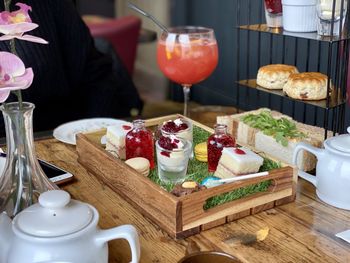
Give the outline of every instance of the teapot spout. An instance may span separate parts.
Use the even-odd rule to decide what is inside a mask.
[[[11,219],[7,216],[7,214],[3,212],[4,213],[0,213],[0,262],[7,262],[7,255],[14,236],[13,232],[12,231],[12,223]]]

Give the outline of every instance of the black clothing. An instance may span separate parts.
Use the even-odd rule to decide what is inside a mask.
[[[20,0],[33,8],[30,14],[33,22],[39,24],[38,28],[27,33],[41,37],[48,41],[48,45],[33,43],[21,40],[16,40],[17,52],[27,67],[32,67],[34,72],[34,80],[32,86],[22,92],[23,100],[34,103],[36,107],[33,117],[35,131],[52,129],[65,122],[77,119],[93,117],[111,117],[118,118],[130,116],[130,111],[135,108],[141,110],[142,102],[130,77],[121,62],[113,65],[112,59],[98,52],[95,47],[88,29],[78,14],[71,0]],[[0,41],[0,50],[9,52],[9,41]],[[3,121],[1,117],[0,133],[4,135]],[[15,6],[16,1],[12,1],[11,11],[18,10]],[[12,94],[7,101],[14,101],[18,99]],[[4,10],[3,3],[0,3],[0,10]]]

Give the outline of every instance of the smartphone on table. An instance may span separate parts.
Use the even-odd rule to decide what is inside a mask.
[[[73,180],[73,174],[70,173],[52,164],[40,159],[38,159],[40,165],[42,169],[49,179],[57,185],[63,184],[72,180]],[[2,152],[0,152],[0,174],[1,174],[5,166],[6,160],[6,154]]]

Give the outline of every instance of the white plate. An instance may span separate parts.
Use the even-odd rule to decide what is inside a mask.
[[[92,131],[101,129],[111,125],[114,125],[122,123],[128,123],[124,121],[116,119],[108,118],[92,118],[90,119],[86,119],[70,122],[63,124],[56,128],[53,132],[53,136],[58,140],[65,143],[75,145],[76,141],[75,135],[78,133]]]

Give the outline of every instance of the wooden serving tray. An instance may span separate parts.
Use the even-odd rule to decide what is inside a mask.
[[[257,213],[294,200],[297,180],[297,174],[295,168],[283,165],[280,169],[271,170],[267,177],[252,179],[223,185],[207,189],[181,197],[177,197],[167,192],[148,178],[142,175],[116,158],[104,149],[100,142],[101,137],[105,134],[105,130],[77,135],[77,144],[78,160],[82,165],[130,203],[145,216],[150,219],[174,238],[184,238],[219,225],[227,223],[249,215]],[[232,191],[239,188],[265,181],[272,178],[272,183],[267,192],[258,193],[205,210],[202,207],[209,198]],[[172,119],[175,119],[182,115],[172,115],[164,117],[147,120],[146,126],[151,127]],[[213,130],[193,120],[193,125],[212,133]]]

